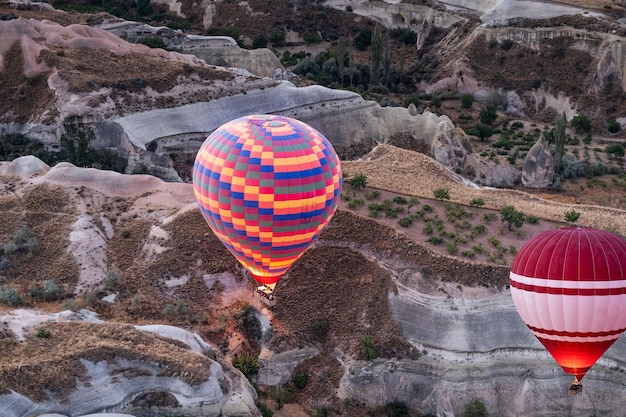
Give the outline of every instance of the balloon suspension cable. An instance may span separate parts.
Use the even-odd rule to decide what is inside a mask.
[[[569,395],[576,395],[582,392],[583,388],[582,383],[579,381],[577,377],[575,377],[574,380],[570,386],[568,391]]]
[[[593,409],[593,414],[590,416],[593,417],[597,417],[598,415],[598,411],[591,395],[588,388],[585,391],[585,393],[589,399],[590,402]]]

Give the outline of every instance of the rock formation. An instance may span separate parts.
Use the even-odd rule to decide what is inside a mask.
[[[554,163],[552,154],[549,145],[542,134],[537,142],[532,146],[524,160],[523,165],[521,179],[523,185],[532,188],[544,188],[549,186],[553,183],[554,171]]]

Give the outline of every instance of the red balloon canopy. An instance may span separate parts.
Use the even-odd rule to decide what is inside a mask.
[[[626,329],[626,240],[610,232],[589,228],[570,227],[542,232],[526,242],[515,257],[510,272],[510,284],[512,297],[516,308],[523,321],[559,364],[565,372],[574,375],[580,381],[588,370],[619,337]]]

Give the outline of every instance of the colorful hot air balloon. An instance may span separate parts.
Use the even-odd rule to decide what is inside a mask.
[[[589,228],[569,227],[539,233],[526,242],[515,257],[510,272],[510,285],[512,297],[517,311],[532,332],[545,347],[565,372],[576,376],[569,393],[579,392],[582,387],[579,383],[590,368],[626,329],[626,240],[610,232]]]
[[[276,283],[286,271],[316,240],[335,212],[341,194],[342,178],[340,162],[331,144],[321,133],[304,123],[288,117],[269,115],[253,115],[232,120],[218,128],[204,142],[197,155],[193,169],[193,183],[195,196],[202,213],[210,228],[257,282],[273,289]]]

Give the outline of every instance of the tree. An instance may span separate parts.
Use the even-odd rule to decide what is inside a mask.
[[[467,94],[462,94],[460,97],[461,107],[465,109],[468,109],[472,107],[474,102],[474,95],[470,93],[465,93]]]
[[[438,188],[433,191],[434,197],[442,202],[445,199],[449,200],[450,198],[449,189],[447,188]]]
[[[481,400],[475,399],[465,405],[465,410],[462,417],[488,417],[489,414],[484,403]]]
[[[572,210],[567,211],[564,213],[565,221],[570,224],[575,224],[573,223],[577,222],[580,217],[581,213],[576,211],[577,210],[572,209]]]
[[[371,41],[371,48],[370,77],[370,86],[376,86],[379,84],[380,70],[382,59],[382,53],[383,45],[382,34],[379,26],[376,26],[372,34]]]
[[[567,123],[565,112],[564,111],[562,115],[557,117],[553,136],[554,138],[555,149],[554,168],[554,174],[560,174],[562,170],[562,162],[566,137],[565,131]]]
[[[512,227],[513,225],[518,228],[522,226],[525,221],[525,215],[520,211],[516,210],[514,206],[508,205],[501,208],[500,213],[501,217],[501,221],[508,223],[509,231],[512,231]]]
[[[498,116],[497,115],[496,108],[492,105],[487,105],[486,107],[481,110],[479,114],[479,118],[480,122],[489,126],[492,126]]]
[[[439,109],[441,107],[442,103],[442,98],[439,96],[433,96],[431,99],[431,104],[437,109]]]
[[[480,141],[483,142],[488,138],[493,135],[493,127],[489,125],[481,123],[479,123],[474,127],[473,132],[477,137],[479,137]]]
[[[390,39],[389,32],[387,32],[384,48],[383,65],[383,73],[386,87],[389,87],[389,82],[391,66],[391,52]]]
[[[95,152],[89,143],[96,138],[93,130],[87,127],[82,127],[73,119],[64,122],[64,127],[65,133],[62,134],[60,141],[62,149],[66,152],[69,161],[75,165],[81,167],[86,167],[91,165],[94,161]]]
[[[607,128],[609,132],[614,133],[619,132],[621,129],[621,125],[614,117],[607,122]]]
[[[372,39],[372,31],[368,29],[365,29],[359,33],[355,39],[355,46],[358,50],[363,51],[367,50],[368,47],[370,47]]]
[[[262,48],[266,48],[268,43],[267,38],[262,34],[260,34],[253,40],[252,47],[254,49]]]
[[[343,38],[340,38],[337,43],[335,50],[335,56],[337,64],[339,79],[339,83],[342,88],[343,86],[345,61],[347,56],[347,51],[345,46],[345,42]]]
[[[578,115],[574,116],[570,123],[570,125],[577,133],[581,133],[590,131],[591,127],[591,122],[589,118],[583,113],[579,113]]]

